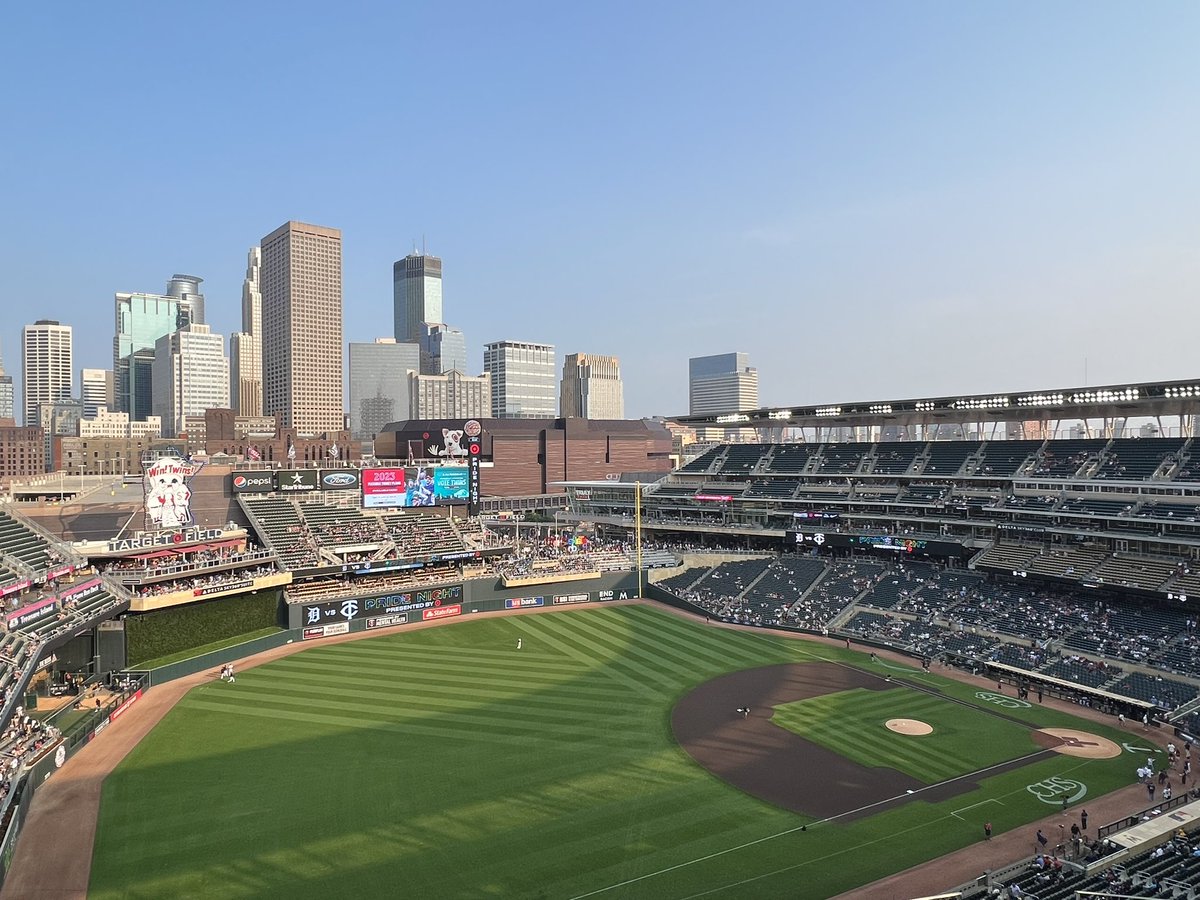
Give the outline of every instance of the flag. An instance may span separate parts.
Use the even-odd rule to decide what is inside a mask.
[[[328,449],[328,453],[331,458],[336,459],[339,457],[339,449],[335,442]]]
[[[261,460],[261,453],[257,446],[252,445],[247,448],[245,455],[247,460],[256,461]]]
[[[287,445],[287,457],[290,461],[294,461],[296,457],[296,451],[293,439],[289,435]]]

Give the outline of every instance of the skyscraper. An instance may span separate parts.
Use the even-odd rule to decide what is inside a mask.
[[[81,391],[80,395],[83,405],[83,416],[88,419],[95,418],[99,408],[103,407],[113,412],[114,407],[113,386],[113,373],[106,369],[82,368],[81,373]]]
[[[462,331],[443,324],[422,323],[420,347],[421,351],[421,372],[425,374],[442,374],[454,370],[465,372],[467,368],[467,358],[465,337]]]
[[[203,281],[201,277],[176,273],[168,283],[166,295],[176,299],[178,306],[177,327],[183,327],[188,324],[205,324],[205,298],[198,288]]]
[[[593,419],[624,419],[623,389],[618,357],[576,353],[568,355],[564,362],[560,395],[561,413],[562,417],[575,417]]]
[[[555,397],[556,378],[555,351],[554,345],[519,341],[499,341],[485,345],[484,360],[484,371],[491,376],[492,412],[495,418],[555,418]]]
[[[290,221],[265,237],[261,243],[262,340],[264,415],[280,414],[282,427],[295,429],[298,435],[307,436],[342,430],[344,422],[343,379],[343,347],[342,258],[341,231],[336,229]]]
[[[260,276],[261,266],[261,249],[256,246],[249,251],[242,293],[242,331],[232,335],[230,341],[230,355],[231,371],[230,384],[231,404],[239,416],[261,416],[263,411],[262,358],[262,300]]]
[[[203,316],[203,296],[196,293],[189,293],[187,288],[198,288],[200,278],[176,275],[169,283],[168,290],[174,290],[177,294],[115,293],[115,332],[113,350],[114,407],[116,411],[128,412],[132,421],[143,421],[152,412],[151,378],[154,348],[158,339]]]
[[[15,396],[12,376],[4,372],[2,358],[0,358],[0,420],[11,420],[15,424]]]
[[[379,338],[373,343],[349,343],[349,409],[351,438],[364,440],[371,439],[389,423],[412,418],[409,408],[410,393],[408,376],[410,372],[420,373],[420,350],[416,344],[396,342],[393,338]]]
[[[210,325],[191,324],[162,337],[156,343],[153,366],[153,414],[161,418],[163,437],[177,437],[184,429],[184,417],[202,415],[206,410],[227,408],[229,404],[229,371],[223,336],[211,332]]]
[[[422,323],[443,324],[442,293],[442,259],[414,252],[403,259],[395,262],[393,268],[394,300],[394,335],[397,342],[420,343],[423,332]]]
[[[759,404],[757,370],[748,366],[748,354],[740,352],[715,355],[689,359],[689,414],[694,415],[717,414],[757,408]]]
[[[425,375],[414,372],[408,374],[410,395],[409,402],[411,417],[415,419],[453,419],[460,420],[486,418],[492,418],[491,391],[490,377],[486,373],[480,376],[469,376],[459,371],[453,370],[441,375]]]
[[[71,326],[52,320],[39,320],[32,325],[26,325],[22,332],[23,418],[24,425],[38,425],[40,421],[38,410],[39,404],[70,400],[73,387],[73,335]]]

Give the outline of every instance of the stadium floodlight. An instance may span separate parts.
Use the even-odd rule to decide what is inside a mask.
[[[774,420],[789,420],[792,416],[792,412],[789,410],[777,410],[769,413],[767,418]]]
[[[916,404],[916,411],[933,411],[937,405],[932,401],[918,401]]]
[[[870,414],[890,414],[893,412],[893,408],[891,404],[875,404],[869,407]]]
[[[750,416],[745,414],[737,413],[718,416],[715,420],[717,424],[723,424],[742,423],[750,421]]]
[[[843,409],[839,406],[828,406],[826,407],[820,407],[816,408],[815,413],[816,416],[828,417],[841,415]]]

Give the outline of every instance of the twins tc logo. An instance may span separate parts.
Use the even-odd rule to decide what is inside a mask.
[[[353,599],[344,601],[341,605],[341,613],[344,618],[351,619],[357,614],[359,607],[358,601]]]
[[[1082,799],[1087,793],[1087,786],[1081,782],[1059,776],[1053,776],[1035,784],[1028,785],[1026,789],[1042,802],[1052,805],[1060,805],[1064,798],[1070,803],[1075,803]]]

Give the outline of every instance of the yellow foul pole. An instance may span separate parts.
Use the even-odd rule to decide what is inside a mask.
[[[643,575],[642,558],[642,529],[641,514],[640,491],[640,481],[635,482],[635,524],[636,546],[636,560],[637,572],[638,598],[642,600],[642,579]]]

